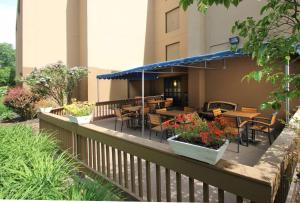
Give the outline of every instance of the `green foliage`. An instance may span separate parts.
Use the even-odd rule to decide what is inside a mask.
[[[0,89],[0,97],[4,96],[7,92],[8,91],[8,87],[6,86],[1,86]]]
[[[87,179],[82,180],[78,178],[74,178],[75,182],[76,183],[71,186],[70,190],[70,199],[78,201],[84,201],[82,200],[93,201],[119,201],[123,199],[122,194],[114,187],[110,184],[106,183],[105,182],[101,180],[97,180]]]
[[[68,113],[69,113],[73,116],[87,116],[91,114],[94,108],[94,104],[86,102],[76,102],[76,100],[74,100],[72,104],[68,105],[64,105],[64,109],[66,109]]]
[[[39,69],[35,69],[25,80],[25,81],[31,88],[34,94],[40,95],[42,97],[50,97],[54,99],[61,107],[66,103],[70,103],[73,92],[78,82],[82,79],[87,76],[88,72],[86,68],[76,67],[70,68],[59,62],[58,63],[49,65],[43,68]]]
[[[278,109],[285,100],[286,98],[295,99],[300,99],[300,74],[292,74],[289,76],[285,76],[283,67],[288,64],[297,60],[297,55],[295,52],[295,48],[300,46],[300,2],[297,0],[267,0],[265,4],[261,9],[261,18],[257,20],[251,17],[241,21],[237,21],[233,27],[232,32],[237,34],[244,39],[243,52],[251,55],[259,67],[259,70],[250,73],[243,79],[259,81],[265,80],[274,84],[277,89],[271,93],[269,99],[262,107],[270,107]],[[235,6],[239,4],[240,0],[196,0],[200,11],[205,12],[206,9],[214,4],[222,4],[227,8],[231,5]],[[185,9],[195,1],[193,0],[180,0],[180,3],[183,7]],[[290,90],[287,89],[287,84],[290,83]],[[235,50],[237,47],[233,47]]]
[[[69,178],[74,171],[74,166],[67,158],[66,154],[58,154],[58,149],[55,142],[46,135],[42,133],[36,133],[29,127],[21,125],[16,125],[11,127],[0,127],[0,163],[1,161],[0,172],[1,176],[0,183],[0,199],[23,199],[56,200],[67,199],[67,194]]]
[[[4,105],[3,102],[3,98],[0,94],[0,120],[8,120],[13,118],[14,116],[14,114],[12,110]]]
[[[15,84],[15,74],[16,76],[15,68],[13,67],[2,67],[4,68],[0,68],[0,86],[10,86]]]
[[[15,60],[16,62],[15,55],[15,51],[12,46],[11,44],[5,43],[0,43],[0,67],[15,67]]]
[[[209,7],[215,4],[216,5],[223,4],[227,9],[231,5],[237,6],[241,1],[242,0],[196,0],[199,12],[200,11],[205,13]],[[180,6],[182,6],[185,11],[190,5],[194,3],[195,0],[180,0]]]
[[[66,153],[60,153],[59,149],[55,141],[45,133],[39,133],[34,131],[29,127],[22,125],[16,125],[12,126],[0,126],[0,176],[0,199],[43,200],[95,200],[99,201],[104,200],[120,200],[120,196],[110,184],[98,185],[103,182],[88,180],[80,180],[75,175],[78,171],[75,163],[70,159]]]

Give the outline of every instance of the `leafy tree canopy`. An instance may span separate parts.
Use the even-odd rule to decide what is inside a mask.
[[[15,51],[12,46],[11,44],[5,43],[0,43],[0,67],[15,67]]]
[[[257,21],[254,17],[249,17],[241,21],[236,21],[232,29],[232,32],[245,39],[243,46],[244,53],[251,55],[259,67],[259,69],[250,73],[243,78],[249,80],[253,79],[257,81],[265,80],[272,83],[276,87],[275,91],[271,92],[269,100],[262,105],[263,108],[271,107],[274,109],[279,109],[287,97],[293,99],[300,99],[300,74],[292,74],[289,76],[285,76],[283,67],[290,63],[294,63],[297,59],[296,49],[300,49],[300,0],[267,0],[263,7],[261,8],[260,17]],[[180,0],[180,5],[185,9],[195,2],[197,3],[199,11],[205,13],[210,6],[222,4],[227,8],[231,6],[238,6],[242,0]],[[291,84],[290,89],[287,89],[287,83]],[[233,47],[231,48],[235,49],[238,47]]]
[[[58,105],[62,106],[67,103],[71,103],[71,99],[74,89],[77,85],[78,81],[79,81],[88,75],[88,71],[86,68],[78,67],[69,68],[61,62],[56,62],[58,63],[48,65],[44,67],[39,69],[35,69],[29,76],[25,78],[25,82],[30,86],[33,93],[42,97],[49,97],[55,100]]]

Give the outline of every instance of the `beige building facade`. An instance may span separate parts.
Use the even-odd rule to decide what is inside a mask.
[[[101,101],[120,99],[141,95],[141,81],[112,80],[100,80],[98,93],[96,75],[133,68],[142,65],[230,49],[229,38],[232,37],[231,28],[235,21],[250,16],[258,17],[260,9],[265,1],[253,0],[243,0],[239,6],[228,9],[218,6],[211,7],[206,15],[200,14],[194,4],[186,12],[179,8],[179,0],[130,0],[126,1],[118,0],[113,1],[95,0],[19,0],[19,6],[17,20],[17,71],[20,76],[26,76],[34,67],[38,68],[50,63],[54,63],[60,60],[69,66],[83,66],[89,69],[89,77],[81,82],[77,90],[77,97],[82,100],[96,101],[98,94]],[[210,62],[205,65],[214,68],[210,70],[187,68],[184,75],[175,77],[182,77],[185,82],[181,89],[187,97],[187,104],[198,108],[202,107],[205,101],[214,100],[223,100],[235,102],[242,106],[257,106],[267,98],[268,94],[273,88],[268,84],[260,84],[241,82],[242,76],[251,71],[256,69],[255,63],[247,57]],[[155,81],[146,81],[145,88],[145,95],[163,94],[166,92],[166,81],[174,76],[166,75]]]

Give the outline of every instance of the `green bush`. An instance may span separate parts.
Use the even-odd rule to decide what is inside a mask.
[[[4,96],[7,92],[8,90],[8,86],[0,86],[0,97]]]
[[[4,105],[3,102],[3,96],[2,98],[0,94],[0,120],[8,120],[13,118],[14,116],[14,114],[12,110]]]
[[[66,153],[60,153],[59,149],[55,141],[46,134],[33,131],[30,127],[22,125],[16,125],[12,126],[0,126],[0,199],[17,199],[48,200],[85,200],[86,197],[89,200],[119,200],[119,196],[111,189],[111,186],[99,186],[97,182],[85,179],[82,181],[74,176],[78,172],[75,163],[71,161]],[[98,194],[90,194],[95,192]]]
[[[16,76],[15,68],[13,67],[2,67],[4,68],[0,68],[0,86],[10,86],[15,84],[15,74]]]

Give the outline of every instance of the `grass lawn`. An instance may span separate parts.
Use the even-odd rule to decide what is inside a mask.
[[[84,178],[79,178],[77,175],[79,172],[75,163],[70,159],[66,153],[61,153],[55,141],[45,133],[41,133],[34,131],[31,127],[23,125],[17,125],[5,126],[0,124],[0,199],[20,199],[43,200],[82,200],[113,201],[122,200],[122,195],[110,184],[104,184],[103,182]]]

